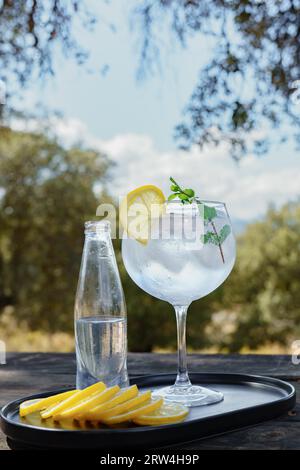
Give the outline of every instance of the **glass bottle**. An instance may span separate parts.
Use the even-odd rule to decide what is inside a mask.
[[[110,234],[110,223],[106,221],[91,221],[85,223],[85,240],[75,303],[75,329],[76,351],[77,373],[76,386],[81,389],[100,380],[104,382],[109,386],[117,385],[122,386],[128,386],[127,361],[127,330],[126,307],[124,296]]]

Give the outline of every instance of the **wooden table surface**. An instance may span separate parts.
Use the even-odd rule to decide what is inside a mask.
[[[192,450],[211,449],[300,449],[300,366],[293,365],[290,356],[276,355],[196,355],[189,355],[189,371],[194,372],[219,372],[244,373],[266,375],[287,380],[295,386],[298,398],[296,409],[276,419],[249,428],[236,431],[219,436],[182,445],[180,449]],[[0,365],[0,406],[21,396],[54,389],[74,386],[75,380],[75,354],[35,353],[8,353],[6,365]],[[169,372],[176,372],[176,355],[167,354],[129,353],[128,367],[131,375],[139,375]],[[0,432],[0,449],[7,449],[5,436]]]

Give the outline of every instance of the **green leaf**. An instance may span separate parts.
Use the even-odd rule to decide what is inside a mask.
[[[216,209],[213,207],[209,207],[211,206],[204,205],[204,219],[209,221],[216,217],[217,215]]]
[[[204,244],[209,243],[211,243],[215,245],[219,245],[219,239],[218,235],[217,235],[213,232],[209,231],[204,234],[203,239]]]
[[[183,201],[189,201],[189,197],[186,195],[181,193],[177,196]]]
[[[220,245],[224,242],[231,232],[231,229],[229,225],[224,225],[221,230],[220,229],[219,235],[211,231],[206,232],[202,238],[202,239],[205,244],[207,243],[211,243],[215,245]]]
[[[231,227],[228,225],[224,225],[220,231],[219,234],[219,243],[222,244],[230,234],[231,232]]]
[[[172,191],[179,191],[179,190],[178,186],[173,184],[173,186],[172,184],[170,188],[171,190]]]
[[[195,193],[193,189],[187,188],[188,189],[184,189],[184,193],[189,197],[194,197],[195,195]]]
[[[168,201],[172,201],[174,199],[179,195],[177,194],[172,194],[168,197]]]

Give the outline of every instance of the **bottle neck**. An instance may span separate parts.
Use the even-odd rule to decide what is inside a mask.
[[[84,227],[85,225],[85,234],[86,236],[91,235],[100,235],[104,233],[106,233],[110,235],[111,231],[110,221],[103,221],[89,221],[85,222]]]
[[[91,255],[103,257],[113,255],[113,249],[111,240],[110,227],[109,222],[105,221],[92,221],[85,223],[85,250],[90,251]]]
[[[126,314],[126,309],[122,287],[110,235],[109,225],[98,222],[89,222],[85,224],[85,241],[81,265],[75,305],[75,318],[78,319],[84,317],[104,317],[108,318],[113,317],[125,318]]]

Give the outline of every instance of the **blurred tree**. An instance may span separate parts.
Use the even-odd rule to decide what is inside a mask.
[[[300,0],[140,0],[136,8],[135,25],[139,25],[141,39],[141,75],[153,70],[159,59],[159,52],[165,41],[160,41],[163,24],[168,24],[175,37],[182,45],[186,45],[188,38],[197,34],[202,34],[202,41],[208,36],[215,38],[215,47],[213,55],[200,73],[198,81],[186,110],[187,121],[177,126],[175,135],[183,148],[187,149],[193,144],[203,145],[210,143],[228,142],[234,157],[239,158],[249,150],[259,153],[266,151],[269,143],[265,137],[260,135],[262,130],[268,126],[278,127],[281,122],[289,121],[297,131],[296,139],[300,141],[299,127],[300,121],[299,107],[300,69]],[[261,131],[254,134],[255,138],[249,142],[246,135],[254,130]]]
[[[0,142],[0,310],[9,305],[13,307],[13,315],[20,325],[25,325],[34,330],[38,329],[46,331],[73,331],[73,304],[83,245],[83,221],[95,217],[95,211],[99,201],[93,190],[96,183],[105,182],[106,172],[109,162],[104,156],[94,151],[77,148],[66,150],[52,137],[40,134],[17,132],[3,127]],[[129,348],[133,351],[150,351],[156,348],[176,348],[176,329],[175,316],[171,306],[148,295],[136,286],[128,276],[123,266],[120,247],[120,240],[115,240],[115,249],[127,302],[129,338]],[[210,319],[211,303],[199,316],[197,304],[192,308],[188,323],[189,339],[189,346],[200,348],[206,345],[205,335],[199,334]],[[104,191],[100,200],[111,201]]]
[[[0,0],[0,78],[8,80],[13,79],[24,85],[31,77],[34,70],[38,71],[42,74],[53,74],[52,56],[55,45],[59,44],[66,55],[74,57],[80,64],[86,59],[87,54],[78,43],[73,32],[73,23],[77,17],[85,27],[91,27],[95,22],[95,17],[87,10],[85,1],[70,0],[66,1],[60,0],[26,0],[22,1]]]
[[[300,331],[300,202],[284,205],[281,210],[270,209],[266,217],[263,221],[249,225],[244,234],[239,237],[238,258],[236,266],[223,290],[220,305],[236,313],[235,318],[235,327],[232,333],[223,339],[220,345],[232,352],[238,351],[244,347],[254,349],[259,346],[274,342],[285,345],[292,339],[299,339]]]
[[[269,125],[276,127],[282,122],[289,122],[298,130],[300,122],[299,111],[300,47],[300,0],[138,0],[134,9],[134,25],[141,33],[141,59],[140,76],[152,69],[159,59],[159,51],[163,43],[160,39],[163,24],[167,25],[180,43],[185,46],[189,37],[198,34],[215,37],[215,52],[207,64],[200,72],[199,81],[194,90],[186,110],[187,121],[177,126],[175,134],[181,147],[188,148],[193,144],[202,145],[227,141],[234,157],[239,158],[249,150],[259,154],[266,151],[270,143],[261,131]],[[42,75],[53,74],[53,53],[55,45],[60,45],[65,55],[74,57],[82,65],[88,55],[75,38],[73,31],[74,23],[79,20],[86,27],[92,27],[96,21],[95,13],[87,10],[85,1],[64,0],[28,0],[22,1],[0,0],[0,83],[6,83],[7,95],[11,94],[16,82],[20,85],[28,83],[35,70]],[[259,130],[248,140],[247,135],[254,130]],[[4,109],[0,98],[0,116]],[[298,131],[295,137],[300,141],[300,136]]]
[[[22,326],[24,320],[30,328],[48,331],[73,331],[73,302],[82,250],[84,220],[93,218],[99,201],[94,192],[95,184],[104,183],[109,162],[102,154],[92,150],[77,148],[65,149],[53,138],[40,134],[16,132],[5,128],[0,143],[0,310],[9,305],[13,307],[13,314]],[[252,349],[274,342],[286,345],[290,340],[300,336],[300,203],[289,203],[279,210],[270,209],[264,220],[250,225],[238,240],[238,258],[235,269],[224,285],[208,296],[191,305],[188,317],[188,347],[198,349],[213,346],[225,350],[237,352],[245,348]],[[171,306],[148,295],[134,284],[125,271],[121,258],[120,241],[116,239],[115,247],[128,308],[129,347],[133,351],[150,351],[154,349],[176,349],[176,333],[175,316]],[[215,319],[219,312],[223,315],[216,335]],[[110,200],[103,189],[101,200]],[[228,334],[228,318],[233,325]]]
[[[77,148],[66,150],[52,137],[41,134],[17,132],[3,127],[0,142],[0,311],[8,305],[13,306],[13,314],[21,326],[25,323],[29,328],[47,331],[73,331],[73,303],[82,251],[83,237],[83,221],[94,217],[99,201],[93,190],[96,183],[105,182],[106,173],[109,163],[104,156],[94,151]],[[176,348],[176,329],[175,316],[171,306],[148,295],[136,286],[127,275],[122,262],[120,246],[120,240],[115,240],[115,248],[128,307],[129,348],[133,351],[150,351],[156,348]],[[199,317],[195,304],[195,315],[190,314],[188,325],[191,336],[189,345],[199,348],[205,345],[205,337],[199,333],[210,318],[210,308]],[[111,201],[104,191],[100,200]]]
[[[43,328],[51,331],[58,330],[72,330],[73,326],[72,310],[82,250],[83,232],[83,222],[92,217],[99,202],[93,190],[96,183],[104,181],[108,164],[106,157],[96,151],[77,148],[63,149],[58,142],[44,135],[16,132],[6,129],[6,138],[0,139],[0,268],[1,272],[0,295],[0,305],[10,304],[14,306],[18,320],[25,319],[31,328]],[[102,193],[102,199],[107,197]]]

